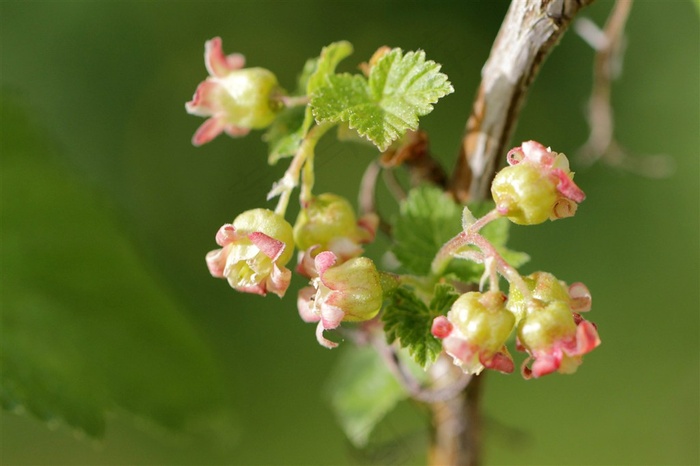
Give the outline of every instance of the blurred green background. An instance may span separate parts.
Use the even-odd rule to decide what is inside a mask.
[[[201,119],[185,114],[184,105],[206,74],[202,58],[204,41],[222,35],[226,52],[244,52],[250,66],[270,67],[289,90],[304,62],[333,40],[348,39],[356,48],[347,64],[365,61],[380,44],[426,50],[428,57],[442,64],[456,90],[422,120],[435,152],[448,167],[452,163],[483,65],[508,4],[504,1],[254,1],[223,2],[107,1],[4,1],[0,4],[2,79],[2,250],[3,376],[21,379],[49,404],[32,407],[45,422],[17,409],[1,412],[1,464],[424,464],[427,414],[406,402],[380,425],[368,451],[357,451],[345,439],[325,399],[324,386],[342,349],[329,351],[316,344],[313,328],[297,316],[293,289],[284,300],[238,294],[208,274],[203,260],[218,227],[245,209],[265,205],[265,194],[287,165],[266,166],[266,149],[256,134],[240,141],[222,137],[197,150],[189,142]],[[585,281],[595,297],[590,319],[598,324],[603,342],[574,376],[553,375],[533,382],[493,373],[485,382],[485,464],[698,464],[700,376],[699,271],[700,31],[697,10],[689,0],[638,0],[631,13],[623,77],[613,86],[617,137],[634,155],[667,154],[676,164],[672,176],[653,180],[600,164],[585,169],[572,158],[578,182],[588,194],[575,219],[513,230],[513,248],[531,253],[525,272],[547,269],[566,281]],[[588,135],[583,111],[590,88],[593,51],[570,30],[545,64],[529,96],[513,144],[531,138],[573,155]],[[321,143],[317,192],[331,190],[353,197],[362,171],[374,154],[370,149],[327,139]],[[66,403],[75,422],[106,430],[102,440],[86,438],[54,419],[50,400]],[[601,25],[613,2],[599,1],[583,13]],[[106,425],[97,413],[106,405]]]

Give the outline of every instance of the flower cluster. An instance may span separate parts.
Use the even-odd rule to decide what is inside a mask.
[[[478,221],[465,209],[464,231],[444,246],[433,264],[445,264],[450,258],[469,258],[484,264],[485,272],[482,284],[487,277],[491,283],[491,291],[485,293],[469,292],[457,299],[446,316],[439,316],[433,320],[432,335],[442,340],[443,348],[466,373],[475,374],[486,368],[512,373],[514,365],[505,345],[515,330],[517,350],[528,353],[520,371],[525,378],[538,377],[554,372],[567,373],[575,372],[583,357],[601,343],[596,326],[582,317],[581,313],[591,309],[591,294],[583,283],[568,285],[547,272],[537,272],[522,278],[478,232],[489,222],[504,216],[514,223],[528,225],[573,216],[579,203],[585,199],[585,194],[573,181],[567,158],[534,141],[528,141],[510,151],[507,156],[509,165],[497,174],[492,183],[492,192],[496,205],[495,209]],[[498,290],[498,273],[511,282],[508,298]],[[477,252],[472,249],[463,250],[473,246],[481,250]]]
[[[344,323],[370,321],[382,313],[386,293],[394,304],[385,306],[382,321],[389,343],[420,347],[419,365],[443,351],[467,374],[478,374],[486,368],[510,374],[516,366],[507,346],[512,338],[516,349],[528,354],[520,369],[525,378],[575,371],[585,355],[601,344],[596,326],[580,315],[590,309],[591,294],[583,283],[568,285],[547,272],[537,272],[524,278],[502,256],[503,244],[491,243],[482,229],[492,221],[531,225],[573,216],[586,195],[574,182],[567,158],[535,141],[527,141],[507,152],[508,166],[497,173],[490,188],[496,206],[478,220],[466,207],[462,214],[462,231],[436,250],[448,236],[436,231],[441,225],[433,224],[422,230],[422,218],[432,217],[436,209],[416,205],[416,220],[403,230],[402,265],[416,275],[392,275],[378,271],[373,261],[363,256],[363,246],[374,240],[379,220],[374,213],[358,218],[349,200],[332,193],[313,195],[315,145],[330,128],[345,123],[384,151],[413,125],[408,123],[427,113],[438,99],[454,90],[437,63],[426,60],[423,52],[404,53],[399,49],[381,48],[362,69],[364,75],[334,74],[335,66],[353,50],[348,42],[337,42],[324,49],[318,59],[308,61],[295,95],[288,97],[272,72],[263,68],[246,68],[242,54],[224,54],[221,39],[216,37],[205,43],[205,65],[209,74],[186,105],[187,112],[207,118],[192,138],[196,146],[207,143],[223,132],[235,137],[270,127],[264,138],[271,143],[271,163],[285,156],[293,157],[282,179],[274,185],[267,198],[280,197],[275,211],[260,208],[246,211],[219,229],[215,239],[220,248],[208,253],[205,259],[212,276],[226,279],[232,288],[247,293],[285,295],[293,274],[287,266],[297,250],[296,272],[310,281],[297,294],[297,310],[303,321],[316,324],[316,338],[323,347],[333,348],[338,345],[324,335]],[[451,266],[454,259],[483,264],[483,271],[464,279]],[[369,95],[371,82],[381,82],[398,103],[385,108],[386,101]],[[300,188],[300,211],[293,226],[284,217],[294,189]],[[367,115],[347,111],[344,102],[364,102]],[[458,282],[479,284],[479,290],[457,296]],[[412,295],[402,295],[394,290],[412,284],[421,289]],[[498,288],[501,276],[510,283],[508,296]],[[423,98],[400,99],[402,92]],[[306,106],[303,112],[291,107]]]

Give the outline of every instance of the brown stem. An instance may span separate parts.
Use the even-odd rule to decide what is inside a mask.
[[[458,465],[478,466],[481,462],[482,428],[480,406],[481,394],[485,372],[478,376],[473,376],[467,388],[454,398],[432,404],[433,424],[434,428],[431,448],[429,452],[429,464],[435,466]]]
[[[459,201],[487,199],[490,183],[497,168],[499,159],[505,152],[527,92],[545,58],[557,43],[581,8],[595,0],[513,0],[493,45],[490,55],[482,71],[482,80],[468,121],[449,189]]]

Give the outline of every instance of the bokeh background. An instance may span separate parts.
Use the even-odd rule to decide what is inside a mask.
[[[259,132],[239,141],[223,137],[198,149],[189,140],[201,120],[185,113],[184,105],[206,74],[202,58],[204,41],[222,35],[227,52],[245,52],[249,65],[271,68],[289,90],[304,62],[333,40],[348,39],[356,48],[344,69],[367,59],[380,44],[426,50],[428,57],[442,63],[456,90],[422,121],[436,155],[451,167],[482,67],[507,7],[507,1],[311,1],[252,0],[221,2],[111,1],[3,1],[0,5],[2,78],[2,251],[3,373],[26,381],[43,399],[72,402],[71,416],[102,429],[90,410],[107,406],[104,437],[95,440],[56,420],[50,404],[33,407],[43,421],[16,406],[0,414],[2,464],[286,464],[424,464],[427,412],[406,402],[379,425],[368,450],[358,451],[346,440],[328,405],[325,386],[343,349],[329,351],[316,344],[313,327],[298,319],[292,290],[285,300],[237,294],[221,281],[209,278],[203,259],[218,227],[245,209],[266,205],[265,194],[284,169],[285,163],[269,168]],[[600,163],[585,168],[572,157],[578,181],[588,194],[575,219],[512,230],[512,247],[532,254],[525,271],[548,270],[567,281],[585,281],[593,292],[594,306],[589,318],[598,324],[603,342],[574,376],[553,375],[533,382],[493,373],[485,380],[485,464],[698,464],[700,376],[699,271],[700,33],[697,8],[688,0],[637,0],[629,21],[623,74],[613,87],[617,137],[634,157],[666,153],[676,167],[671,175],[656,180]],[[573,155],[588,135],[583,110],[591,87],[593,50],[570,30],[545,64],[529,96],[513,142],[534,139]],[[321,143],[317,189],[353,196],[362,171],[374,154],[369,148],[326,139]],[[601,25],[613,3],[600,0],[582,13]]]

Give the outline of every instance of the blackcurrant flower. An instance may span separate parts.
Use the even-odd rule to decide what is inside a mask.
[[[239,291],[263,295],[270,292],[282,297],[289,285],[291,278],[291,272],[285,266],[293,255],[293,235],[291,225],[280,216],[267,209],[253,209],[240,214],[232,224],[224,224],[216,234],[216,243],[223,248],[209,252],[205,257],[210,272],[214,277],[227,279],[231,287]]]
[[[585,199],[585,193],[573,182],[573,174],[570,170],[568,160],[565,155],[554,152],[535,141],[528,141],[508,152],[507,159],[510,166],[504,168],[497,174],[492,183],[491,190],[497,211],[517,224],[530,225],[542,223],[548,219],[553,220],[573,216],[577,209],[577,205]]]
[[[453,358],[455,364],[468,374],[478,374],[485,368],[497,370],[506,373],[513,372],[514,364],[505,344],[515,326],[515,316],[505,307],[506,297],[502,292],[490,291],[485,293],[469,292],[461,295],[453,304],[446,317],[441,316],[434,319],[431,330],[434,336],[441,339],[444,350]]]
[[[197,147],[210,141],[223,132],[235,137],[246,135],[252,129],[260,129],[269,126],[283,106],[276,98],[282,94],[275,75],[269,70],[262,68],[243,68],[246,59],[240,54],[224,55],[221,38],[215,37],[205,43],[205,64],[210,76],[199,85],[191,101],[186,103],[186,112],[199,116],[210,117],[198,128],[191,142]]]
[[[363,257],[353,258],[337,266],[337,257],[330,250],[317,254],[314,260],[318,276],[312,279],[311,285],[300,290],[297,303],[300,315],[305,322],[318,322],[316,334],[319,343],[328,348],[335,348],[337,344],[326,339],[323,335],[324,330],[335,329],[344,321],[349,322],[365,321],[374,318],[381,308],[383,296],[379,274],[374,264],[370,259]]]
[[[522,366],[523,375],[527,378],[538,377],[557,371],[561,373],[574,373],[582,361],[582,356],[596,348],[601,342],[595,325],[582,317],[580,313],[591,309],[591,294],[583,283],[578,282],[568,286],[549,273],[537,272],[523,279],[532,294],[529,298],[524,297],[516,288],[512,287],[508,306],[518,318],[518,349],[529,353],[530,357]],[[532,368],[527,366],[532,360]]]

